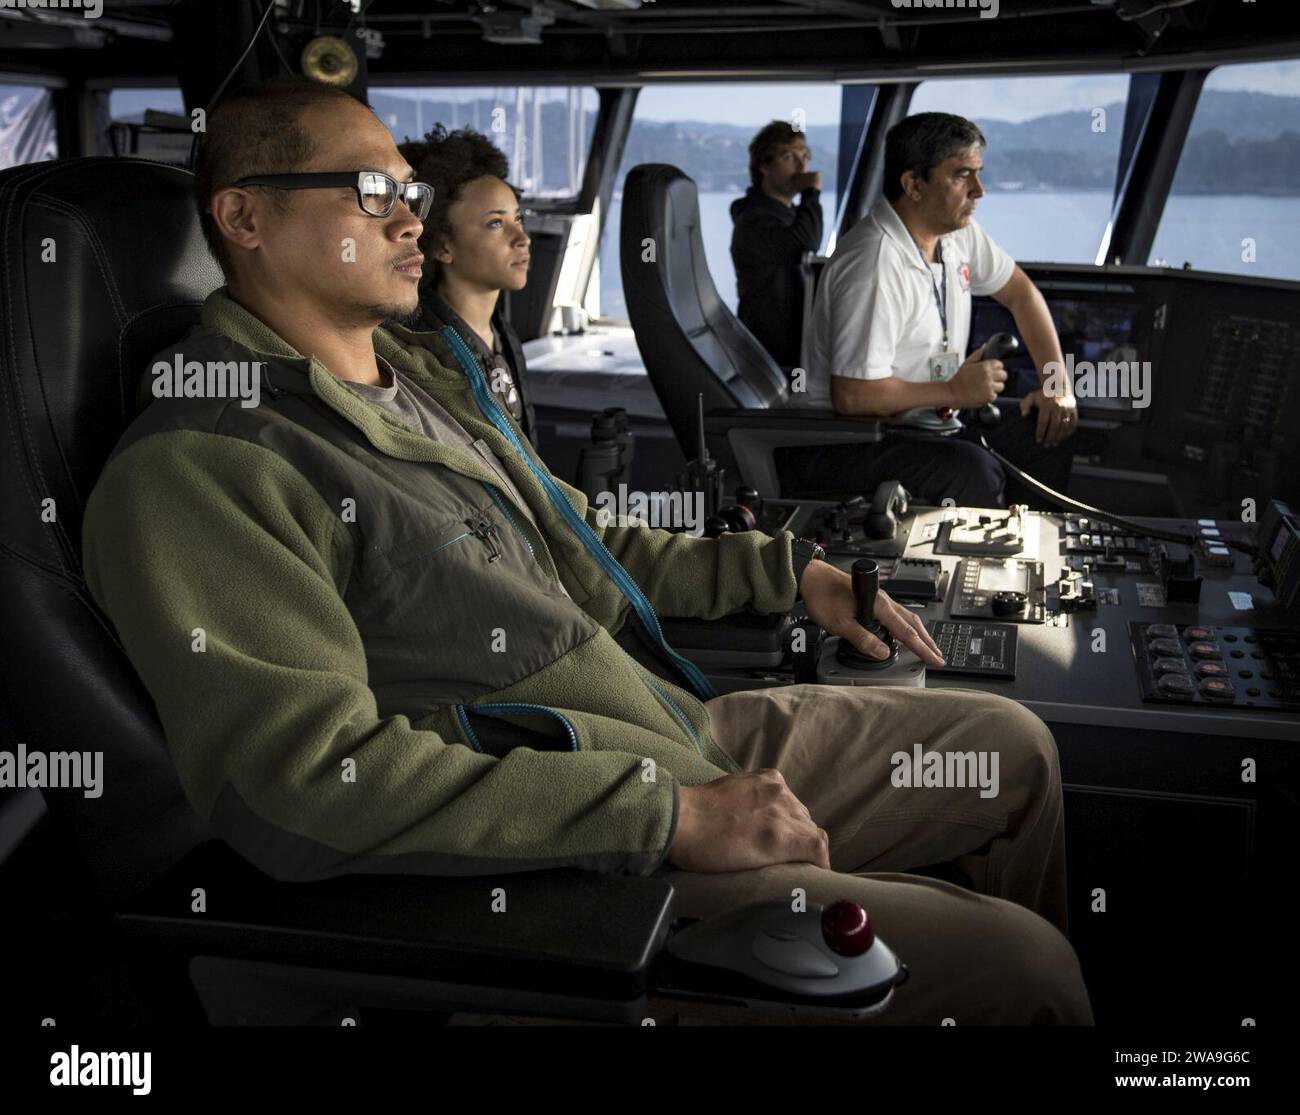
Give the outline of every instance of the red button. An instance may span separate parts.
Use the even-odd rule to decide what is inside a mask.
[[[874,933],[867,911],[856,902],[841,900],[830,905],[823,910],[821,922],[824,940],[831,950],[843,956],[857,956],[867,952],[874,940]]]

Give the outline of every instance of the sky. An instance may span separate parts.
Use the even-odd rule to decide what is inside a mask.
[[[1080,75],[1059,77],[926,80],[914,95],[911,111],[954,111],[968,117],[1016,122],[1061,111],[1086,110],[1127,98],[1128,75]],[[771,119],[789,119],[795,108],[803,108],[808,125],[839,123],[840,88],[833,84],[766,84],[661,85],[644,88],[638,100],[637,118],[660,121],[694,120],[727,122],[757,127]],[[1226,67],[1215,69],[1207,83],[1208,90],[1248,90],[1300,96],[1300,60]]]

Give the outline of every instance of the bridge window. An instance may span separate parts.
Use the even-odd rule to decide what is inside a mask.
[[[1204,85],[1152,249],[1153,263],[1238,274],[1300,281],[1300,61],[1223,66],[1211,73]]]
[[[107,91],[107,120],[103,119],[104,101],[99,100],[101,146],[98,153],[146,158],[188,167],[193,138],[180,89],[173,86],[152,87],[117,87]]]
[[[469,127],[489,137],[508,156],[511,182],[531,198],[568,199],[579,195],[598,107],[598,95],[593,87],[508,87],[444,88],[383,86],[371,88],[368,101],[398,142],[420,138],[438,122],[450,130]]]
[[[146,112],[152,110],[177,115],[184,115],[183,97],[178,87],[128,88],[112,88],[108,94],[108,115],[113,124],[143,124]]]
[[[963,115],[977,124],[987,139],[982,180],[987,193],[977,207],[976,220],[1019,262],[1094,263],[1112,210],[1129,80],[1120,74],[1063,77],[927,80],[917,89],[909,110],[912,114],[937,111]]]
[[[58,154],[55,118],[49,89],[33,86],[2,84],[0,88],[0,169],[57,158]]]
[[[634,166],[645,163],[665,163],[676,166],[697,182],[702,236],[708,265],[721,298],[735,312],[737,301],[734,271],[730,254],[732,223],[728,207],[749,187],[748,144],[759,129],[775,118],[801,124],[813,155],[811,169],[823,172],[822,208],[826,221],[822,252],[834,223],[837,155],[841,89],[833,83],[803,84],[772,83],[756,84],[717,83],[694,85],[657,85],[641,89],[600,246],[600,289],[602,318],[627,320],[622,288],[619,241],[623,181]]]

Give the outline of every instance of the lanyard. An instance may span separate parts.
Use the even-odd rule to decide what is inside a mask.
[[[946,261],[940,242],[939,247],[940,260],[942,271],[942,296],[938,285],[934,280],[930,262],[926,259],[925,254],[914,238],[914,242],[922,259],[926,272],[932,286],[936,305],[940,317],[943,334],[943,351],[948,351],[949,345],[949,338],[948,321],[946,311],[946,292],[947,288],[946,271]]]

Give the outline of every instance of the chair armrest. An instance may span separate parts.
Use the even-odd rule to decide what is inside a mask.
[[[671,647],[703,669],[775,668],[784,660],[783,638],[791,617],[785,613],[766,614],[742,611],[712,620],[659,617],[665,638]]]
[[[824,432],[856,433],[879,438],[881,425],[880,419],[872,417],[849,417],[840,415],[831,408],[718,408],[707,411],[705,417],[706,432],[724,434],[735,428],[804,431],[812,433]]]
[[[742,653],[750,652],[781,651],[783,633],[791,621],[788,613],[773,613],[767,614],[741,611],[712,620],[690,618],[660,617],[660,623],[666,639],[673,648],[685,654],[685,649],[730,650]]]
[[[667,880],[611,875],[574,869],[468,877],[435,877],[415,875],[353,875],[311,883],[282,883],[256,870],[219,840],[198,847],[115,917],[115,931],[132,943],[202,955],[451,981],[490,987],[523,988],[604,999],[633,997],[644,989],[647,968],[668,934],[674,893]],[[504,887],[509,914],[492,912],[493,890]],[[207,912],[191,912],[193,888],[206,891]]]

